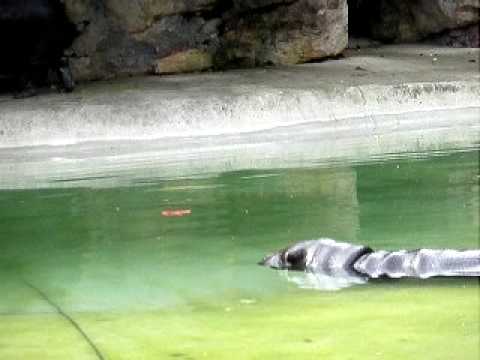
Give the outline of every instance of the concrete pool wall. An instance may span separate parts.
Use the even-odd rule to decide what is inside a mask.
[[[363,160],[395,153],[431,151],[477,147],[480,139],[480,94],[479,49],[460,49],[438,48],[421,45],[408,45],[349,51],[344,59],[286,67],[174,76],[130,78],[82,85],[72,94],[50,93],[24,100],[15,100],[5,96],[0,97],[0,187],[15,187],[54,179],[61,173],[80,178],[117,174],[126,163],[135,169],[135,176],[141,176],[142,172],[161,167],[163,177],[246,168],[259,168],[304,165],[305,161]]]

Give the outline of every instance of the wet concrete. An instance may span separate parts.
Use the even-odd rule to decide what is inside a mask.
[[[365,131],[369,123],[360,119],[370,118],[380,122],[383,115],[474,107],[480,107],[479,50],[438,48],[422,46],[394,46],[365,50],[350,50],[344,59],[288,67],[157,77],[143,77],[80,85],[74,94],[48,94],[25,100],[14,100],[6,96],[0,97],[0,147],[10,147],[44,145],[62,145],[93,141],[164,139],[168,137],[205,136],[251,132],[318,121],[320,127],[330,127],[342,119],[359,119],[350,123],[352,131]],[[418,120],[426,129],[431,125],[420,116]]]

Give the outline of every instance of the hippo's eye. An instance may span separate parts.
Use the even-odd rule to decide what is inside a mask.
[[[300,249],[292,251],[286,253],[286,261],[289,269],[296,270],[304,270],[306,265],[306,251],[303,249]]]

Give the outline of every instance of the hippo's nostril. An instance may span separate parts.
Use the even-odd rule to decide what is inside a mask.
[[[273,255],[268,255],[270,256],[265,256],[262,260],[257,263],[258,265],[265,266],[269,266],[269,261]]]
[[[273,268],[278,269],[282,267],[281,264],[280,258],[278,254],[272,254],[274,255],[267,256],[261,261],[257,264],[264,266],[270,267]]]

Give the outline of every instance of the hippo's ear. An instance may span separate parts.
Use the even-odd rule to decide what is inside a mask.
[[[307,253],[305,249],[301,248],[299,249],[291,250],[286,253],[286,261],[289,269],[294,270],[305,270],[306,266],[306,257]]]

